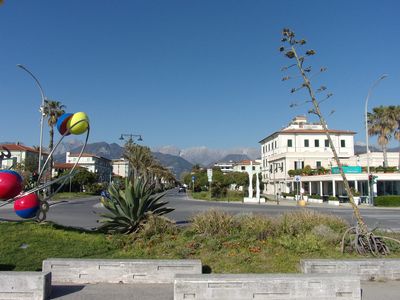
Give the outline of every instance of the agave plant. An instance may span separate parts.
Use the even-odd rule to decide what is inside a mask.
[[[138,231],[141,225],[145,223],[149,215],[160,216],[175,210],[164,206],[169,202],[161,201],[159,200],[166,194],[154,194],[154,185],[150,185],[142,178],[135,178],[132,182],[126,179],[125,186],[125,190],[120,190],[115,184],[110,184],[107,196],[100,199],[105,208],[111,213],[101,214],[104,219],[100,220],[102,224],[97,230],[110,233],[116,233],[129,234]]]

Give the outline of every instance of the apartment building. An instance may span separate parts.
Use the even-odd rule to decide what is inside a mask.
[[[345,194],[344,188],[340,174],[333,174],[332,168],[337,167],[325,132],[320,124],[309,123],[305,116],[297,116],[284,128],[269,135],[260,141],[262,165],[262,176],[265,194],[274,194],[293,191],[298,183],[308,194],[332,195],[339,196]],[[338,155],[343,165],[365,167],[367,163],[366,155],[354,155],[354,139],[355,131],[328,129]],[[373,187],[375,194],[400,194],[400,174],[379,174],[378,184]],[[367,196],[368,174],[361,172],[362,168],[352,168],[353,172],[347,176],[351,187]],[[297,177],[289,176],[288,171],[303,168],[308,165],[313,169],[325,168],[329,170],[328,174]],[[370,166],[380,166],[382,161],[377,153],[370,153]],[[395,162],[391,158],[391,163]]]
[[[93,173],[97,174],[100,182],[110,182],[112,174],[113,169],[112,167],[111,160],[103,157],[92,154],[87,153],[83,153],[80,159],[79,158],[78,166],[83,167]],[[78,161],[79,155],[78,153],[74,153],[66,152],[66,164],[74,164]]]
[[[24,164],[25,160],[30,158],[37,161],[39,154],[39,150],[35,148],[26,146],[22,144],[18,142],[14,144],[0,144],[0,151],[4,153],[5,155],[3,159],[0,158],[0,169],[7,169],[16,164]],[[46,152],[42,152],[42,166],[49,154]],[[11,157],[5,157],[9,155]]]

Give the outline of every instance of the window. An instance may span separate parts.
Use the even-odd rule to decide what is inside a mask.
[[[274,143],[274,147],[276,150],[277,146],[277,141],[275,141]]]
[[[287,141],[287,147],[292,147],[292,140],[290,139],[288,140]]]
[[[314,146],[317,147],[319,147],[319,140],[316,139],[314,142]]]
[[[321,161],[316,161],[316,166],[317,168],[321,168]]]
[[[303,169],[304,167],[304,161],[295,161],[294,163],[295,169]]]
[[[241,170],[245,170],[245,166],[241,166]]]
[[[341,140],[341,147],[346,147],[345,142],[345,140]]]
[[[325,139],[325,147],[329,147],[329,140],[327,139]]]
[[[304,147],[309,147],[309,140],[307,139],[305,140],[304,141]]]

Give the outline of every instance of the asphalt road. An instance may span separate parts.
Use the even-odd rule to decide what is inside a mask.
[[[294,201],[287,200],[283,201],[278,205],[274,202],[269,202],[266,204],[251,204],[202,201],[189,199],[185,193],[179,193],[176,189],[168,191],[164,199],[170,203],[167,205],[176,209],[167,216],[176,221],[185,221],[197,213],[206,211],[213,208],[222,210],[233,214],[250,213],[269,215],[272,216],[282,214],[286,212],[304,209],[296,206]],[[99,204],[99,197],[91,197],[89,198],[72,200],[52,203],[46,219],[62,225],[87,228],[88,229],[97,227],[101,218],[100,214],[107,211]],[[372,228],[377,227],[390,230],[400,231],[400,209],[393,208],[389,209],[364,207],[359,208],[367,224]],[[324,204],[311,204],[306,208],[309,209],[339,216],[354,224],[353,212],[350,207],[335,207]],[[0,219],[15,220],[20,220],[13,211],[12,206],[0,207]]]

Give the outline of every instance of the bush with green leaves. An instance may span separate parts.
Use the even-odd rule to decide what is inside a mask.
[[[147,221],[150,215],[160,216],[168,213],[174,210],[173,208],[164,207],[169,203],[161,200],[165,194],[155,194],[154,184],[149,184],[145,179],[135,177],[132,181],[126,180],[125,185],[125,190],[121,190],[116,185],[112,184],[108,187],[109,197],[102,197],[101,201],[104,206],[110,212],[105,214],[100,214],[104,218],[99,222],[103,223],[97,230],[108,233],[115,233],[128,234],[137,232]]]
[[[374,198],[374,202],[375,206],[381,206],[396,207],[400,206],[400,196],[398,195],[389,195],[385,196],[379,196]]]

